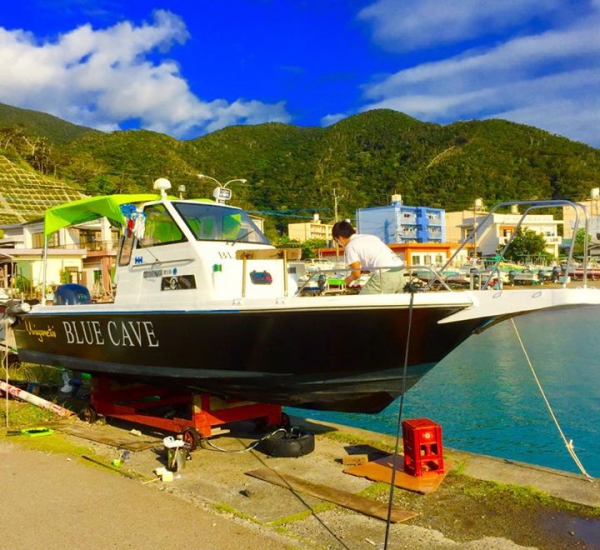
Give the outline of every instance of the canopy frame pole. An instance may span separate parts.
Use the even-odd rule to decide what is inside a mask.
[[[43,253],[42,276],[42,293],[41,304],[45,306],[46,304],[46,292],[47,270],[48,248],[48,236],[44,231],[44,244]]]

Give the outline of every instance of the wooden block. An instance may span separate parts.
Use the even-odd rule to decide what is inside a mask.
[[[236,251],[236,259],[257,260],[264,260],[283,259],[284,257],[288,260],[300,260],[303,251],[299,248],[283,248],[281,249],[261,249],[239,250]]]
[[[343,456],[342,461],[343,465],[350,466],[357,466],[365,464],[368,462],[368,455],[364,454],[358,454],[354,455]]]

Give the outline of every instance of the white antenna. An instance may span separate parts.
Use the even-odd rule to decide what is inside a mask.
[[[154,181],[153,187],[155,190],[159,190],[161,194],[161,199],[166,199],[167,197],[166,191],[172,188],[171,183],[168,179],[164,178],[160,178]]]

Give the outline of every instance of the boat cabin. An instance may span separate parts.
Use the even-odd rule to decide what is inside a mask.
[[[113,223],[123,227],[117,258],[114,281],[116,285],[115,303],[120,304],[154,307],[170,304],[174,306],[195,306],[214,300],[232,302],[245,298],[275,298],[293,295],[297,289],[296,281],[288,274],[287,259],[297,259],[302,251],[298,249],[283,250],[274,248],[247,212],[235,207],[209,200],[188,200],[169,198],[162,190],[162,196],[150,195],[117,195],[87,199],[62,206],[59,212],[53,208],[46,217],[45,233],[49,234],[58,228],[95,217],[105,216]]]
[[[285,296],[296,293],[295,281],[288,275],[286,262],[290,251],[275,249],[247,213],[238,208],[210,201],[164,200],[147,203],[132,212],[128,229],[122,239],[117,261],[115,280],[117,286],[116,303],[138,303],[151,298],[158,301],[223,300]]]

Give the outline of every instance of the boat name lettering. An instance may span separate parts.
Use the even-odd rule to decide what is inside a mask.
[[[163,277],[162,276],[163,274],[162,270],[148,270],[143,272],[143,279]]]
[[[25,324],[25,328],[28,334],[36,337],[39,342],[43,342],[45,338],[56,338],[57,335],[52,326],[48,326],[44,329],[35,328],[30,322],[26,321]]]
[[[88,321],[63,321],[63,327],[68,344],[87,345],[105,345],[108,339],[113,346],[128,347],[159,347],[159,341],[155,333],[153,323],[149,321],[109,321],[104,328],[100,321],[86,320]]]
[[[228,251],[224,252],[223,251],[219,251],[219,257],[222,259],[233,259],[233,257],[232,253]]]

